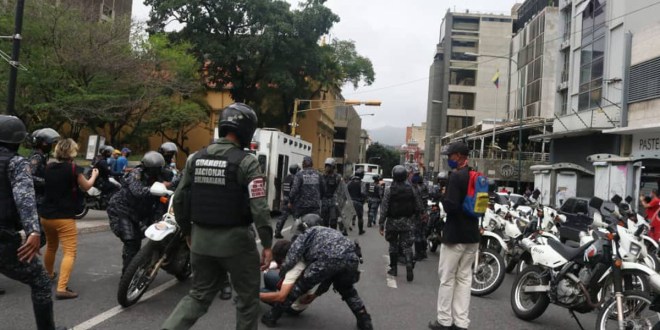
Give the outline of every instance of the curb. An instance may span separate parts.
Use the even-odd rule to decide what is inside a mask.
[[[107,231],[110,229],[109,224],[105,223],[106,224],[102,224],[91,226],[87,226],[80,228],[78,228],[78,234],[85,234],[101,232]]]

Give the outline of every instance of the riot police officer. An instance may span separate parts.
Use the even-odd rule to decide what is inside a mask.
[[[0,115],[0,274],[30,286],[33,309],[38,330],[50,330],[55,329],[51,288],[51,282],[38,256],[40,247],[40,226],[35,199],[34,184],[31,174],[30,163],[24,158],[18,155],[18,148],[28,135],[25,126],[21,120],[13,116]]]
[[[415,216],[413,232],[414,244],[415,251],[414,256],[414,260],[423,260],[427,258],[427,243],[426,236],[428,220],[428,216],[426,209],[429,197],[428,187],[418,170],[414,170],[411,179],[412,186],[417,192],[417,196],[422,206],[422,211]]]
[[[259,255],[251,225],[255,224],[263,249],[261,260],[261,270],[267,269],[272,259],[271,245],[273,233],[270,223],[270,217],[265,188],[265,180],[257,158],[244,150],[250,143],[257,125],[257,116],[253,109],[242,103],[234,103],[223,109],[218,126],[220,139],[189,158],[183,171],[183,176],[174,197],[174,207],[176,220],[187,237],[191,250],[191,261],[195,274],[193,278],[192,287],[187,296],[182,299],[163,325],[162,329],[186,329],[192,327],[198,318],[206,313],[216,294],[222,289],[229,273],[233,287],[237,294],[237,304],[236,329],[256,329],[260,310],[259,294],[261,277]]]
[[[164,176],[165,180],[172,183],[171,189],[175,190],[181,177],[177,174],[176,164],[172,162],[178,151],[177,145],[172,142],[165,142],[159,147],[158,151],[163,157],[165,162],[164,171]]]
[[[322,205],[321,216],[323,220],[323,226],[329,227],[337,230],[338,209],[335,194],[342,181],[341,176],[335,172],[336,166],[335,158],[327,158],[324,163],[324,172],[323,176],[324,192],[322,196]]]
[[[45,192],[45,181],[44,177],[45,173],[45,169],[48,162],[49,155],[53,147],[61,137],[58,132],[50,128],[43,128],[33,132],[31,135],[32,143],[32,151],[29,157],[35,192],[37,200],[37,205],[40,206],[42,202]]]
[[[292,188],[290,194],[290,202],[294,211],[294,217],[298,218],[311,213],[320,215],[321,207],[321,197],[324,193],[324,187],[321,176],[318,171],[313,168],[313,162],[311,157],[305,156],[303,159],[302,166],[304,168],[295,175]]]
[[[112,153],[114,152],[114,148],[109,145],[105,145],[100,148],[98,154],[95,158],[92,164],[93,168],[99,169],[99,176],[95,182],[94,186],[101,190],[103,194],[111,194],[115,192],[118,188],[110,182],[111,170],[107,160],[111,157]]]
[[[390,267],[388,274],[393,276],[397,276],[397,265],[399,257],[399,250],[403,250],[406,266],[407,276],[407,280],[411,282],[414,278],[413,269],[414,264],[412,250],[413,238],[412,236],[414,216],[420,212],[422,208],[421,202],[417,195],[417,192],[406,179],[408,175],[406,168],[400,165],[396,165],[392,171],[393,183],[385,191],[382,202],[379,223],[380,234],[384,235],[389,244]]]
[[[165,181],[162,175],[162,169],[165,164],[164,158],[157,152],[151,151],[144,154],[140,164],[128,174],[121,189],[110,199],[107,210],[111,230],[123,243],[122,259],[123,263],[122,270],[122,275],[131,261],[141,248],[141,242],[144,237],[144,230],[156,218],[155,206],[160,205],[158,197],[152,196],[150,192],[151,185],[157,181],[162,182],[168,187],[172,186],[169,182]]]
[[[357,216],[358,221],[359,235],[364,234],[363,223],[364,203],[366,196],[365,189],[362,180],[364,176],[364,171],[362,168],[358,168],[353,176],[347,186],[348,191],[353,203]]]
[[[291,164],[289,167],[289,173],[284,179],[281,186],[282,200],[280,209],[281,213],[276,225],[274,237],[278,239],[283,238],[281,232],[289,216],[292,212],[290,205],[290,193],[296,173],[300,170],[299,164]]]
[[[368,222],[367,227],[376,226],[376,219],[383,193],[381,188],[380,181],[380,176],[376,175],[373,178],[373,182],[369,183],[367,188],[368,206]]]

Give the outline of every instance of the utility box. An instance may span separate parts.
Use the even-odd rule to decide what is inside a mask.
[[[551,165],[536,165],[529,167],[534,175],[534,186],[542,193],[540,194],[541,204],[555,208],[559,208],[564,201],[571,197],[589,197],[593,196],[593,189],[594,173],[579,165],[571,163],[559,163]]]

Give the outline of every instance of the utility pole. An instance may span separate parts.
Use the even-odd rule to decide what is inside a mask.
[[[16,5],[15,24],[15,32],[11,39],[13,42],[11,58],[9,63],[11,67],[8,84],[8,90],[6,114],[11,115],[15,115],[15,99],[17,80],[18,68],[20,64],[19,59],[20,46],[22,27],[25,0],[18,0]]]

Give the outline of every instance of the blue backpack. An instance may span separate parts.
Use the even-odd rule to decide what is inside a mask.
[[[474,218],[482,217],[486,211],[488,204],[488,189],[489,187],[487,178],[481,173],[476,171],[470,170],[469,173],[469,180],[467,194],[463,202],[463,210],[470,216]]]

